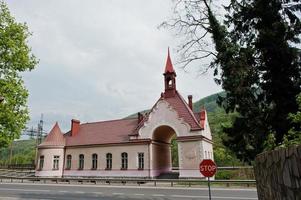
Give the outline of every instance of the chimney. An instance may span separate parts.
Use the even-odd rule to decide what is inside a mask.
[[[200,113],[200,120],[205,120],[206,118],[206,110],[203,108]]]
[[[200,112],[200,122],[201,128],[203,128],[204,130],[205,126],[206,114],[206,111],[204,107],[203,107]]]
[[[192,95],[188,95],[188,104],[191,110],[193,111],[192,97],[194,97]]]
[[[138,125],[143,119],[143,113],[142,115],[139,111],[138,113]]]
[[[72,119],[71,122],[71,136],[76,136],[78,134],[80,125],[80,121],[75,119]]]

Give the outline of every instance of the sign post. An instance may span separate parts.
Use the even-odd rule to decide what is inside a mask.
[[[203,176],[208,177],[208,182],[209,196],[209,200],[211,200],[211,196],[210,181],[210,177],[214,176],[215,172],[216,174],[217,167],[215,163],[210,159],[205,159],[203,160],[202,160],[199,166],[200,172]]]

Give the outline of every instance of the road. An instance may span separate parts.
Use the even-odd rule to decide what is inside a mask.
[[[197,199],[202,200],[208,199],[208,192],[207,188],[180,188],[176,187],[170,188],[165,187],[159,188],[139,186],[123,186],[101,185],[83,185],[51,184],[25,183],[0,183],[0,200],[41,200],[45,199],[50,200],[54,199],[69,200],[81,200],[85,199],[94,200],[98,199],[103,200],[137,200],[141,199],[146,200],[195,200]],[[212,200],[256,200],[257,196],[256,189],[212,188]]]

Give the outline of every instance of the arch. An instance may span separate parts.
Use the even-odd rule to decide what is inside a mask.
[[[170,126],[166,125],[162,125],[158,127],[153,131],[152,138],[153,141],[158,142],[170,143],[173,136],[176,135],[177,135],[175,130]]]
[[[80,154],[79,157],[79,165],[78,169],[81,170],[85,169],[84,168],[84,154]]]
[[[128,154],[125,152],[124,151],[121,155],[121,169],[124,170],[128,169]]]
[[[112,153],[107,153],[106,156],[106,170],[111,170],[112,168]]]
[[[172,161],[171,142],[173,137],[177,136],[176,132],[171,126],[165,125],[161,125],[154,129],[153,133],[152,134],[152,168],[154,171],[154,176],[158,176],[161,174],[172,172]]]

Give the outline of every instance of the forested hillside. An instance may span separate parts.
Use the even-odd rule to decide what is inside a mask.
[[[12,147],[12,155],[11,164],[30,164],[34,162],[35,152],[35,147],[36,141],[32,139],[28,140],[24,140],[14,141]],[[0,150],[0,164],[8,164],[9,162],[10,152],[10,148],[3,148],[1,149]]]
[[[231,117],[235,114],[227,114],[216,104],[216,100],[219,95],[224,95],[223,91],[222,93],[214,94],[204,98],[194,103],[194,110],[199,111],[201,107],[205,107],[208,114],[208,118],[212,133],[213,137],[214,145],[214,152],[215,160],[219,166],[240,165],[242,164],[235,158],[234,154],[229,151],[222,143],[222,139],[221,138],[225,136],[222,130],[223,126],[231,126]],[[15,141],[13,145],[13,151],[12,164],[17,164],[30,163],[34,160],[35,152],[35,140],[24,140],[22,141]],[[9,147],[5,149],[0,149],[0,163],[8,163],[10,154]],[[177,166],[177,144],[174,140],[172,144],[173,158],[173,162],[174,166]],[[134,114],[127,117],[136,117],[138,114]]]

